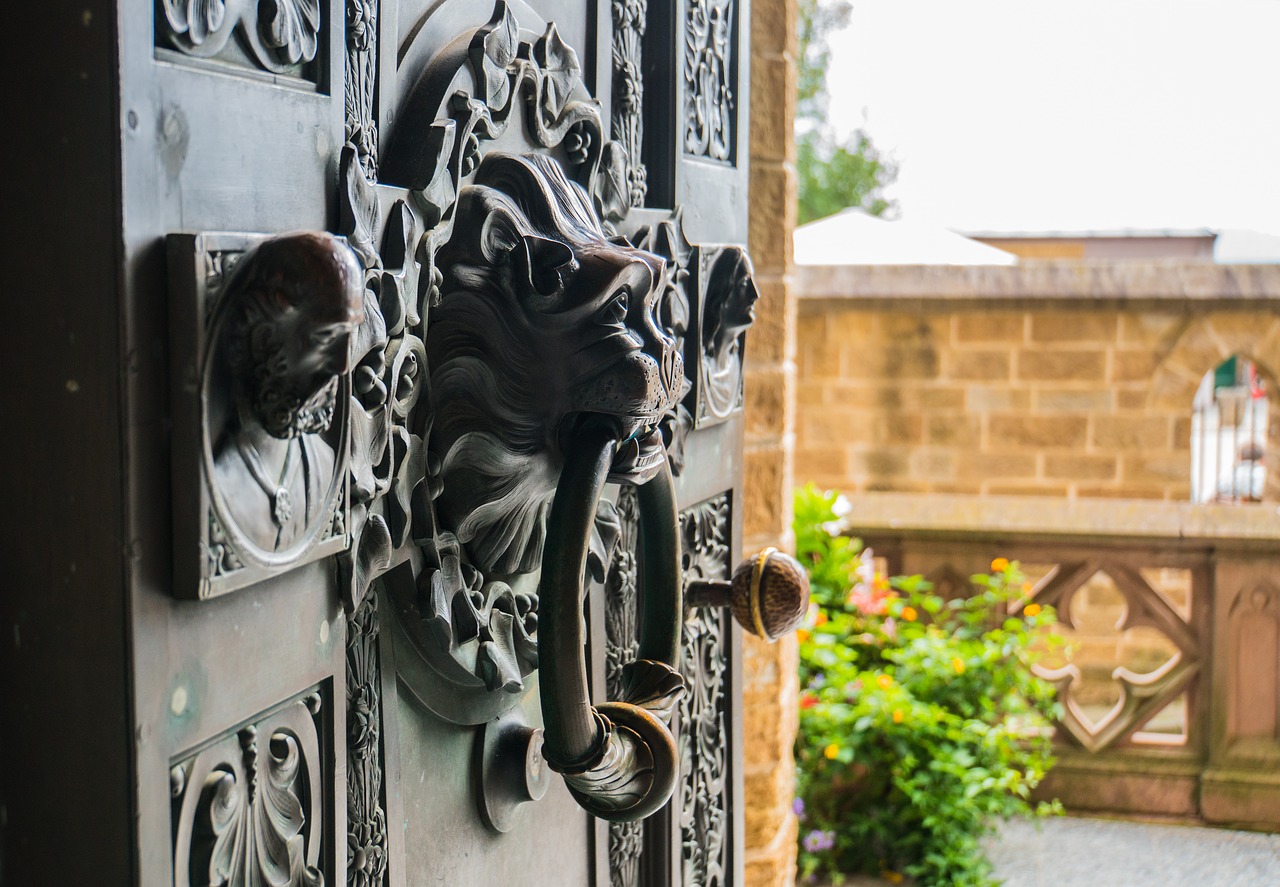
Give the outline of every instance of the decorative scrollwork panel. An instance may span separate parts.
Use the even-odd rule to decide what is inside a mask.
[[[155,39],[158,50],[172,52],[177,58],[214,59],[233,68],[253,69],[317,82],[322,71],[325,25],[321,0],[157,0],[155,17]]]
[[[622,487],[619,492],[616,507],[619,523],[619,534],[605,582],[605,661],[607,694],[609,698],[620,698],[624,691],[624,668],[636,659],[638,648],[638,616],[637,612],[638,564],[637,554],[639,514],[634,487]],[[639,887],[640,861],[644,843],[644,822],[610,822],[608,855],[611,887]]]
[[[734,163],[736,152],[735,133],[737,61],[735,56],[738,24],[738,0],[688,0],[685,25],[684,78],[685,99],[684,152],[688,155],[729,163]]]
[[[333,880],[327,877],[326,822],[332,811],[328,809],[324,782],[330,750],[324,714],[327,689],[319,687],[215,739],[198,752],[183,756],[170,767],[175,887],[262,887],[267,884],[294,887],[322,887]]]
[[[648,0],[612,0],[612,57],[613,79],[611,131],[614,140],[626,154],[627,206],[644,206],[647,189],[647,172],[642,160],[644,104],[644,86],[642,49],[648,11]]]
[[[729,634],[728,613],[717,608],[689,610],[684,623],[682,669],[689,689],[680,703],[678,736],[682,774],[678,808],[682,858],[683,886],[688,887],[718,887],[727,883],[731,870],[732,835],[730,745],[727,739],[731,693],[728,654]],[[685,582],[696,579],[728,580],[731,571],[732,509],[728,493],[690,508],[680,514]]]
[[[347,882],[350,887],[385,887],[387,874],[388,852],[381,656],[379,648],[381,621],[377,594],[369,594],[347,621],[346,674],[347,709]]]

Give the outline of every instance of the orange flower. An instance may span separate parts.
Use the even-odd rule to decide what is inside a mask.
[[[899,884],[903,883],[904,877],[901,873],[885,870],[882,874],[883,879],[893,884]]]
[[[1006,558],[998,557],[991,562],[990,568],[992,573],[1001,573],[1009,569],[1010,563]]]
[[[901,618],[909,622],[915,621],[918,617],[917,611],[913,607],[907,606],[901,610]]]
[[[829,621],[829,618],[825,612],[819,612],[815,620],[815,624],[819,627]]]
[[[1024,582],[1022,585],[1022,590],[1024,594],[1030,594],[1033,588],[1032,582]]]
[[[1042,607],[1038,604],[1034,603],[1030,603],[1023,608],[1024,615],[1028,617],[1033,617],[1037,615],[1042,611]]]
[[[893,682],[892,677],[886,674],[880,674],[876,680],[879,687],[886,690],[892,686]]]
[[[892,719],[895,724],[901,724],[903,721],[905,716],[902,710],[894,710],[892,714]]]
[[[823,756],[830,760],[834,760],[838,757],[840,750],[839,744],[831,743],[824,748]]]
[[[798,639],[801,643],[808,641],[810,636],[810,632],[806,629],[801,628],[796,630],[796,634]]]

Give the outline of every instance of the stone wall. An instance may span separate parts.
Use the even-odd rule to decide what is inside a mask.
[[[851,492],[882,491],[1186,500],[1190,494],[1192,400],[1203,375],[1233,354],[1253,360],[1265,377],[1273,402],[1270,437],[1274,442],[1279,414],[1274,407],[1280,363],[1280,266],[1044,263],[1004,268],[806,268],[800,278],[796,480]]]
[[[747,343],[745,461],[745,552],[770,544],[789,549],[791,504],[795,374],[795,304],[791,234],[795,224],[794,117],[795,88],[795,0],[757,0],[752,4],[751,59],[750,229],[749,248],[762,298]],[[745,882],[749,887],[789,887],[795,883],[796,821],[791,809],[794,787],[793,744],[798,721],[797,646],[793,635],[769,646],[749,635],[744,640]]]

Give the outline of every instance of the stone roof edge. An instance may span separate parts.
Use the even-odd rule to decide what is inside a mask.
[[[1024,539],[1103,542],[1133,541],[1198,543],[1225,548],[1263,546],[1272,551],[1280,537],[1280,510],[1275,503],[1250,505],[1218,505],[1154,500],[1080,499],[1040,496],[983,496],[886,492],[850,494],[851,512],[843,522],[852,536],[880,537],[976,539]]]
[[[1225,302],[1280,302],[1280,264],[1234,265],[1148,261],[1035,261],[1012,266],[909,266],[887,265],[845,266],[796,266],[797,293],[802,300],[877,302],[909,299],[948,304],[975,300],[987,304],[1004,300],[1027,302],[1068,301],[1093,305],[1102,302],[1170,302],[1215,304]]]

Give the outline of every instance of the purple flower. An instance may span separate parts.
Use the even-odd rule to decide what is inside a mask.
[[[834,833],[830,831],[813,830],[808,833],[803,840],[803,845],[805,850],[812,853],[831,849],[834,845]]]
[[[792,808],[794,814],[799,817],[803,818],[805,813],[805,804],[802,798],[797,797],[793,799]]]

